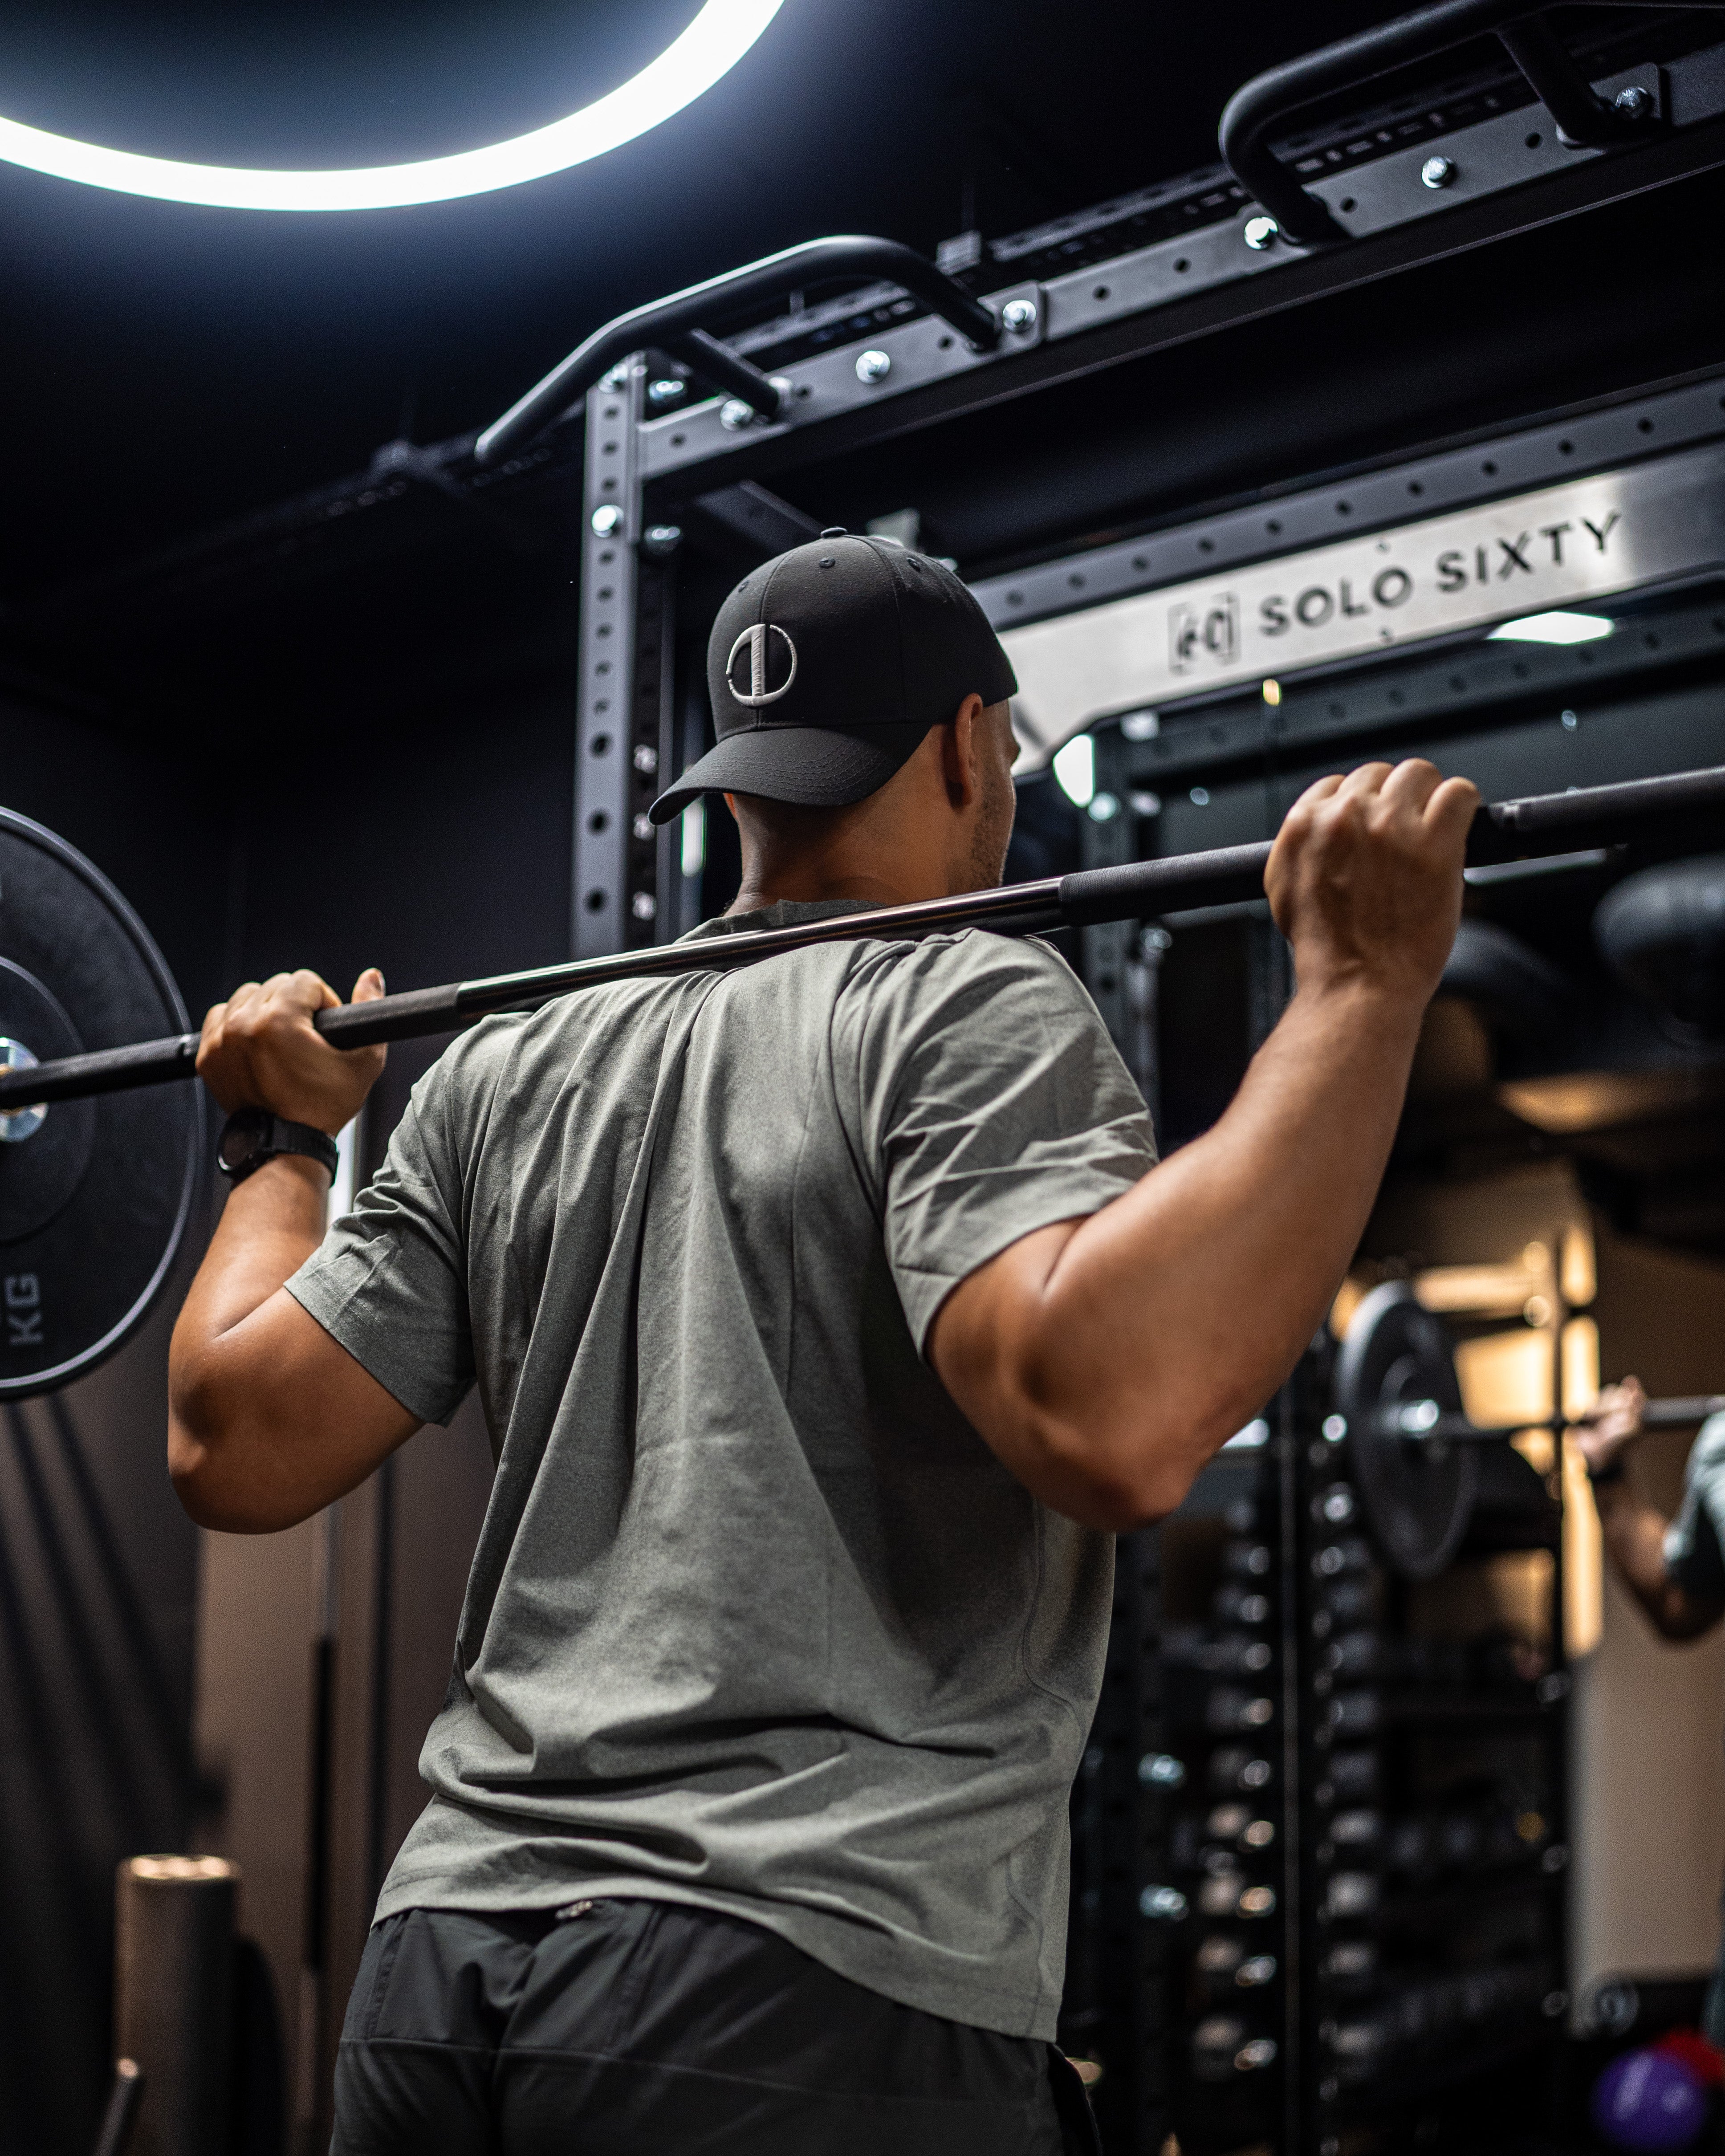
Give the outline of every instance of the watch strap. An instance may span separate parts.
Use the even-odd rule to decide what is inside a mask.
[[[241,1109],[231,1115],[224,1127],[218,1152],[219,1171],[234,1185],[241,1182],[271,1158],[285,1154],[310,1158],[323,1165],[333,1183],[339,1160],[339,1149],[336,1140],[320,1128],[280,1117],[267,1111]],[[241,1157],[230,1162],[230,1136],[249,1140]]]
[[[1624,1455],[1620,1450],[1606,1466],[1597,1470],[1589,1466],[1587,1470],[1588,1478],[1593,1487],[1607,1486],[1622,1481],[1625,1476],[1625,1465]]]

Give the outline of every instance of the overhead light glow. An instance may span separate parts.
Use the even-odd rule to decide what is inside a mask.
[[[1613,634],[1615,624],[1609,619],[1592,614],[1553,610],[1507,622],[1489,631],[1487,639],[1566,645],[1595,640]]]
[[[416,162],[344,170],[276,170],[222,167],[159,158],[83,143],[0,117],[0,159],[45,174],[142,197],[209,206],[280,211],[331,211],[382,208],[461,198],[518,184],[585,162],[651,130],[688,105],[720,80],[756,43],[783,3],[783,0],[707,0],[676,40],[629,81],[576,112],[536,131],[481,148]]]
[[[1095,766],[1093,739],[1087,734],[1081,734],[1070,740],[1052,757],[1052,769],[1061,788],[1076,805],[1083,808],[1090,804],[1095,794]]]

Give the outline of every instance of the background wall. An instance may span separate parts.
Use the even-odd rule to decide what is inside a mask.
[[[107,2084],[114,1869],[125,1855],[185,1848],[194,1807],[198,1773],[190,1742],[198,1538],[174,1499],[163,1471],[166,1434],[165,1359],[172,1314],[208,1229],[208,1193],[199,1194],[177,1277],[141,1332],[98,1372],[57,1395],[9,1409],[0,1420],[0,2143],[53,2156],[90,2146]],[[4,806],[46,825],[89,855],[131,901],[162,947],[189,1004],[202,1008],[221,973],[229,865],[226,838],[211,812],[202,768],[162,742],[130,730],[111,711],[0,693]]]
[[[1573,1908],[1576,1993],[1609,1974],[1694,1971],[1712,1964],[1719,1943],[1718,1902],[1725,1857],[1725,1640],[1719,1629],[1687,1646],[1661,1641],[1632,1599],[1608,1575],[1602,1646],[1577,1669],[1574,1797],[1577,1845],[1583,1856]],[[1725,1268],[1617,1237],[1601,1226],[1596,1235],[1602,1373],[1609,1378],[1636,1373],[1654,1395],[1717,1391],[1725,1383]],[[1676,1509],[1692,1431],[1651,1434],[1632,1455],[1629,1473],[1636,1492],[1667,1512]]]
[[[470,1404],[449,1432],[431,1430],[331,1514],[275,1537],[201,1536],[183,1517],[164,1475],[167,1345],[174,1314],[220,1201],[213,1187],[201,1193],[181,1274],[140,1336],[89,1380],[8,1414],[0,1457],[0,1992],[18,2004],[0,2021],[0,2143],[56,2156],[90,2147],[108,2077],[112,1871],[124,1855],[196,1847],[235,1857],[243,1869],[242,1924],[264,1947],[283,2029],[296,2146],[326,2140],[327,2062],[379,1880],[423,1799],[414,1761],[444,1689],[468,1558],[490,1486],[490,1445]],[[311,715],[288,755],[272,740],[213,755],[94,708],[0,703],[8,742],[5,805],[44,824],[88,854],[136,907],[162,947],[193,1019],[238,979],[310,963],[345,992],[364,963],[382,963],[397,988],[548,962],[566,954],[572,777],[571,717],[554,670],[505,679],[456,709],[434,700],[384,721],[335,706]],[[367,1124],[375,1158],[439,1042],[396,1050]]]
[[[1608,1571],[1599,1645],[1572,1661],[1570,1989],[1579,2002],[1604,1975],[1692,1973],[1712,1963],[1719,1943],[1718,1902],[1725,1855],[1725,1633],[1681,1647],[1663,1643]],[[1725,1267],[1620,1236],[1592,1215],[1598,1288],[1591,1312],[1599,1327],[1603,1378],[1638,1373],[1654,1395],[1717,1390],[1725,1377]],[[1589,1218],[1571,1168],[1559,1161],[1450,1187],[1410,1179],[1386,1188],[1368,1235],[1369,1250],[1409,1255],[1418,1265],[1510,1262],[1528,1241]],[[1653,1434],[1634,1454],[1630,1472],[1638,1490],[1665,1510],[1675,1508],[1692,1431]]]

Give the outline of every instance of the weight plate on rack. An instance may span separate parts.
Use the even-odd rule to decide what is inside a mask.
[[[1441,1321],[1420,1306],[1405,1281],[1389,1281],[1369,1292],[1353,1314],[1337,1358],[1335,1375],[1336,1408],[1346,1420],[1351,1467],[1367,1522],[1388,1560],[1402,1573],[1414,1579],[1431,1578],[1450,1564],[1467,1528],[1479,1486],[1479,1464],[1474,1445],[1405,1437],[1384,1427],[1385,1411],[1409,1400],[1434,1400],[1445,1413],[1461,1414],[1462,1404],[1450,1338]]]
[[[110,1355],[142,1322],[165,1282],[187,1224],[196,1173],[199,1110],[193,1087],[177,1084],[0,1114],[0,1399],[20,1399],[60,1387]],[[94,866],[54,834],[14,813],[0,809],[0,1060],[16,1066],[187,1030],[185,1009],[166,963],[134,912]]]

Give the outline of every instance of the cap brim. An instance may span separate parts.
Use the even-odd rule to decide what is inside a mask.
[[[684,772],[675,785],[655,799],[649,813],[654,824],[662,824],[706,793],[735,792],[796,806],[823,808],[849,805],[878,790],[904,765],[930,731],[927,724],[905,721],[848,730],[795,726],[751,728],[727,737]]]

